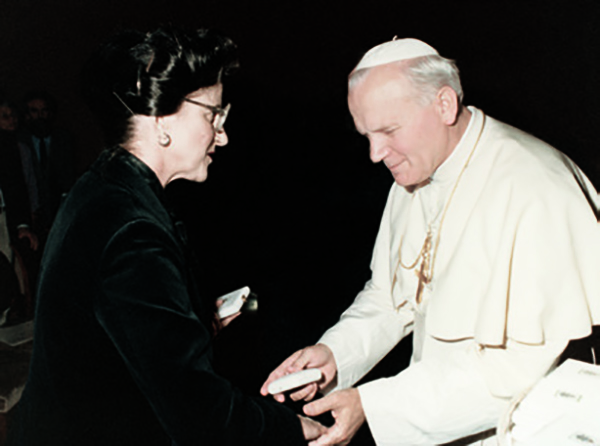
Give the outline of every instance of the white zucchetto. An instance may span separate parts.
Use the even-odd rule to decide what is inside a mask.
[[[429,45],[419,40],[412,38],[406,38],[404,39],[395,39],[376,46],[369,50],[363,57],[353,71],[356,71],[365,68],[369,68],[390,63],[424,56],[435,55],[439,55],[437,51]]]

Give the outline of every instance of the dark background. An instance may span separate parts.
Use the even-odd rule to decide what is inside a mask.
[[[369,277],[369,260],[380,217],[392,178],[383,166],[370,164],[367,142],[355,132],[346,105],[346,76],[367,49],[395,36],[420,38],[438,49],[441,55],[455,59],[461,69],[466,103],[533,134],[561,149],[575,160],[597,185],[600,178],[598,145],[600,61],[599,52],[600,3],[596,0],[469,1],[305,1],[175,0],[159,2],[135,0],[0,0],[0,89],[16,101],[30,88],[46,88],[59,99],[59,123],[73,133],[78,145],[78,166],[82,172],[102,148],[101,137],[79,96],[78,76],[80,67],[93,49],[110,35],[122,28],[151,29],[162,23],[220,28],[240,46],[242,70],[224,94],[233,107],[226,127],[230,145],[218,150],[206,184],[176,183],[168,189],[189,231],[191,240],[204,268],[203,284],[214,297],[248,284],[259,296],[259,315],[237,320],[219,342],[228,347],[216,355],[226,363],[224,374],[233,369],[251,371],[241,383],[255,390],[255,380],[297,348],[316,341],[323,330],[333,323]]]

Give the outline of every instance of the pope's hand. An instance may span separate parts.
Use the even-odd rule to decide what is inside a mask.
[[[266,396],[268,393],[268,387],[270,383],[288,374],[310,368],[319,368],[322,373],[322,377],[320,381],[308,384],[294,391],[289,395],[292,400],[297,401],[302,399],[309,401],[313,399],[318,390],[322,390],[326,387],[333,381],[337,374],[337,368],[333,354],[329,348],[322,344],[317,344],[303,349],[296,352],[289,357],[272,372],[260,389],[260,393]],[[282,402],[286,399],[283,394],[277,394],[273,396],[278,402]]]
[[[315,440],[310,442],[308,446],[347,445],[358,430],[365,420],[365,417],[358,389],[351,388],[335,392],[311,403],[304,406],[304,412],[310,416],[316,416],[330,411],[332,416],[335,420],[335,424],[327,429],[325,433]]]

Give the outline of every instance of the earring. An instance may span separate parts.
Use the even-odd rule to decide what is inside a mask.
[[[161,136],[160,136],[158,140],[158,144],[163,147],[169,147],[171,143],[171,138],[167,133],[163,131]]]

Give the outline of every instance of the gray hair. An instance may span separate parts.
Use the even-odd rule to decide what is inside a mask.
[[[437,55],[429,55],[397,62],[399,73],[405,75],[408,80],[420,95],[420,99],[423,103],[428,104],[432,102],[439,91],[442,87],[448,86],[456,92],[460,104],[462,104],[464,95],[461,84],[459,75],[459,71],[454,61]],[[363,80],[372,68],[364,68],[350,74],[348,87],[350,91]]]

